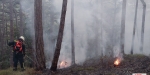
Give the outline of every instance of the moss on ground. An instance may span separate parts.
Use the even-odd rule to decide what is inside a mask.
[[[26,68],[26,70],[25,71],[21,71],[21,69],[19,67],[17,71],[13,71],[13,68],[8,68],[10,69],[0,70],[0,75],[34,75],[38,72],[35,72],[33,68]]]

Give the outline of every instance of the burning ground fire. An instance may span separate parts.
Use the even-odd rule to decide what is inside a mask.
[[[115,58],[116,58],[114,62],[114,66],[119,66],[120,65],[122,60],[123,60],[122,55],[120,52]]]
[[[117,58],[114,62],[114,65],[117,66],[119,65],[121,61],[119,61],[121,60]]]
[[[67,62],[65,61],[61,61],[61,63],[59,65],[60,70],[61,68],[65,68],[68,67]]]

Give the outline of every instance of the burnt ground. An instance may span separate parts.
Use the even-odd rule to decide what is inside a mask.
[[[59,69],[55,72],[50,71],[49,74],[50,75],[132,75],[132,73],[147,73],[147,75],[150,75],[150,57],[142,55],[124,55],[124,59],[119,66],[114,66],[114,64],[113,64],[115,59],[114,58],[110,58],[106,57],[100,58],[99,59],[97,58],[88,60],[84,63],[81,65],[75,65],[71,67],[62,69]],[[46,72],[44,72],[43,75],[48,75],[48,73]]]

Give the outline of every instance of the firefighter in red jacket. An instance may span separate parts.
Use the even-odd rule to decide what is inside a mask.
[[[14,66],[13,70],[16,71],[17,69],[17,65],[19,61],[21,68],[22,72],[23,71],[25,70],[24,65],[24,61],[25,51],[25,47],[24,43],[23,43],[25,39],[24,38],[23,36],[20,36],[18,40],[14,40],[14,41],[8,43],[9,46],[13,47],[13,68]]]

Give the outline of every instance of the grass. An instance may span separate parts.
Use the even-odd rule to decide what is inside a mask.
[[[20,68],[16,71],[13,71],[12,68],[8,68],[10,69],[0,70],[0,75],[31,75],[40,74],[42,72],[37,72],[33,70],[35,69],[31,68],[26,68],[26,70],[22,72]]]
[[[96,69],[93,67],[83,67],[85,68],[81,67],[77,67],[72,70],[77,71],[91,71]]]
[[[135,54],[133,55],[129,54],[125,56],[128,58],[142,58],[146,56],[142,54]]]

